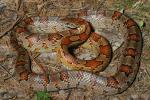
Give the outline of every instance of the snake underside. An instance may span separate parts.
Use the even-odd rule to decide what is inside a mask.
[[[28,31],[27,26],[33,25],[33,19],[30,17],[26,18],[14,28],[14,32],[11,35],[11,42],[14,47],[18,52],[18,55],[15,68],[20,78],[19,80],[31,80],[35,82],[35,84],[42,84],[47,85],[50,89],[55,90],[57,85],[60,89],[64,89],[70,87],[78,86],[80,88],[91,87],[97,91],[101,91],[101,93],[107,95],[120,93],[126,90],[133,82],[137,74],[140,64],[140,58],[142,46],[142,39],[140,30],[138,26],[134,20],[121,13],[117,11],[105,11],[103,16],[108,17],[112,20],[112,25],[116,21],[122,22],[127,31],[124,38],[124,43],[123,50],[121,56],[120,64],[117,68],[117,73],[109,76],[99,75],[96,73],[103,71],[109,64],[111,60],[112,56],[112,52],[110,44],[108,40],[104,37],[96,33],[93,29],[91,23],[81,18],[63,18],[61,21],[76,24],[79,28],[73,28],[65,31],[52,34],[41,35],[37,33],[33,33]],[[50,43],[49,42],[53,36],[57,40],[61,40],[58,44],[57,52],[59,56],[62,63],[67,66],[65,70],[54,74],[46,74],[48,73],[39,74],[32,72],[31,67],[31,59],[28,50],[33,52],[32,48],[37,46],[39,53],[40,45],[44,48],[49,48]],[[77,47],[86,42],[88,38],[91,38],[91,41],[93,41],[97,48],[99,53],[96,58],[88,60],[78,59],[70,50]],[[28,47],[31,48],[30,50],[22,45],[22,44],[18,42],[18,38],[20,38],[21,36],[22,42],[27,41],[28,43]]]

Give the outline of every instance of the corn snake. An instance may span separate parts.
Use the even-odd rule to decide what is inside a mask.
[[[70,22],[72,23],[79,24],[79,28],[77,29],[72,29],[62,32],[63,33],[67,34],[67,36],[63,37],[61,33],[61,36],[60,34],[54,35],[57,39],[61,39],[61,43],[60,49],[57,51],[60,55],[62,63],[68,66],[67,69],[76,69],[74,70],[64,71],[57,73],[54,75],[37,74],[33,73],[32,72],[30,68],[30,57],[26,49],[21,46],[18,42],[16,34],[12,34],[12,43],[18,52],[18,56],[16,64],[16,68],[15,66],[17,72],[20,76],[20,80],[26,80],[30,79],[34,81],[35,78],[39,77],[41,81],[45,84],[50,84],[54,82],[67,82],[70,86],[77,85],[82,88],[85,85],[91,87],[92,87],[97,90],[102,90],[102,94],[106,94],[107,95],[120,93],[124,91],[131,85],[135,78],[138,71],[140,60],[141,51],[142,45],[142,39],[140,31],[136,23],[130,18],[123,14],[119,12],[115,11],[110,13],[109,18],[111,15],[112,22],[118,20],[124,23],[124,24],[127,29],[128,33],[126,35],[125,39],[126,39],[125,43],[124,52],[122,55],[122,60],[121,65],[117,67],[117,71],[118,71],[115,75],[111,76],[99,76],[95,74],[94,73],[98,71],[103,71],[107,66],[109,63],[112,55],[111,54],[111,48],[109,42],[103,37],[99,35],[94,32],[91,32],[91,28],[90,23],[80,18],[67,18],[62,20]],[[89,37],[90,35],[94,41],[99,43],[98,44],[100,54],[94,59],[90,60],[82,60],[77,58],[70,53],[68,49],[73,46],[79,45],[85,42]],[[16,26],[15,31],[16,33],[21,35],[28,31],[26,29],[24,26],[32,24],[33,22],[32,18],[27,18],[21,23],[23,24]],[[30,38],[35,37],[34,41],[37,41],[40,37],[36,34],[32,34],[27,36],[29,43],[30,41],[29,47],[32,47],[34,45],[30,39]],[[49,40],[51,36],[48,37],[46,41],[48,41]],[[64,86],[60,88],[67,88],[67,86]],[[44,46],[47,47],[47,45]]]

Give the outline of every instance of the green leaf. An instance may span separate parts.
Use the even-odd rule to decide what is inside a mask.
[[[144,21],[140,21],[138,24],[140,28],[143,28],[145,26],[145,22]]]
[[[48,94],[46,91],[38,91],[36,94],[37,100],[52,100],[52,99]]]
[[[125,9],[123,8],[119,11],[122,13],[124,13]]]

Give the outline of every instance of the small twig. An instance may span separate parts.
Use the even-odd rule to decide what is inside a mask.
[[[33,57],[32,58],[31,54],[29,54],[31,59],[39,66],[44,73],[44,74],[48,75],[48,74],[44,67],[40,64],[38,62],[35,58],[39,56],[41,54],[38,54]]]
[[[7,70],[4,66],[0,64],[1,68],[3,68],[14,80],[18,82],[16,83],[19,83],[19,81]],[[20,85],[21,84],[19,84],[19,85]]]
[[[41,53],[35,54],[33,58],[33,56],[31,56],[31,53],[30,53],[30,57],[32,57],[32,59],[35,59],[41,55]]]
[[[12,75],[4,66],[0,64],[1,68],[3,68],[11,77]]]
[[[150,77],[150,73],[146,70],[148,69],[146,67],[145,70],[148,76]]]
[[[17,7],[17,11],[19,11],[22,5],[22,0],[18,0],[17,5],[18,3]]]
[[[65,90],[63,91],[71,89],[76,89],[78,88],[76,87],[71,87],[69,88],[59,89],[59,90],[47,91],[48,93],[53,92],[57,92],[61,90]],[[77,89],[82,89],[83,88],[79,88]]]
[[[80,89],[78,87],[80,83],[79,81],[78,84],[77,83],[76,88],[68,89],[69,91],[68,96],[67,94],[66,100],[69,100],[70,97],[73,89]],[[69,88],[69,87],[68,86],[68,88]]]

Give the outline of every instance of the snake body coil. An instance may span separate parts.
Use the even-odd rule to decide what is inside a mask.
[[[15,34],[12,34],[12,43],[17,50],[18,52],[18,56],[16,64],[16,71],[20,76],[20,80],[26,80],[30,79],[36,82],[35,79],[39,78],[38,82],[39,81],[46,82],[48,85],[56,83],[60,83],[63,82],[68,84],[60,86],[60,88],[64,89],[68,87],[69,84],[70,88],[72,86],[78,85],[79,88],[83,88],[84,86],[91,87],[98,91],[101,90],[102,94],[106,94],[107,95],[120,93],[124,91],[131,85],[135,78],[137,74],[139,67],[140,63],[140,59],[142,44],[142,40],[141,33],[136,22],[131,19],[123,14],[119,12],[115,11],[108,14],[112,18],[112,22],[118,20],[124,23],[125,28],[126,26],[127,32],[125,36],[124,49],[122,53],[121,63],[117,68],[117,72],[115,75],[109,76],[102,76],[94,74],[96,72],[102,71],[106,68],[110,61],[111,57],[111,46],[110,46],[108,41],[103,37],[99,35],[94,32],[91,32],[91,28],[90,23],[80,18],[66,18],[62,20],[65,21],[77,24],[80,27],[77,29],[72,29],[68,31],[66,31],[67,35],[67,36],[63,37],[60,35],[56,35],[57,39],[61,39],[60,49],[58,51],[59,55],[60,53],[62,63],[66,65],[70,70],[60,72],[53,75],[48,75],[48,78],[46,75],[42,74],[36,74],[31,71],[30,64],[30,58],[26,49],[25,49],[20,45],[18,43]],[[95,59],[87,60],[83,60],[79,59],[73,55],[69,52],[69,48],[71,48],[77,45],[79,45],[85,42],[91,35],[93,41],[98,42],[99,53],[100,53]],[[24,34],[27,32],[26,28],[20,25],[19,25],[15,28],[15,32],[19,35],[20,34]],[[33,22],[32,18],[27,18],[22,21],[22,25],[29,25],[33,23]],[[30,40],[30,47],[34,46],[34,41],[37,41],[38,36],[35,34],[31,36],[35,37],[34,40]],[[76,33],[81,33],[79,34],[74,34]],[[48,41],[48,38],[47,40],[44,41]]]

